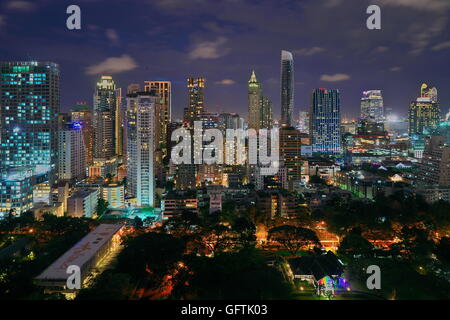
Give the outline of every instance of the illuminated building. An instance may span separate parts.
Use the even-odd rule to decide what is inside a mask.
[[[282,127],[279,132],[280,138],[279,146],[280,150],[280,158],[284,160],[284,164],[286,168],[287,172],[287,181],[297,180],[301,180],[301,169],[302,165],[301,154],[301,132],[293,127]]]
[[[291,126],[294,124],[292,123],[294,104],[294,62],[292,53],[284,50],[282,50],[281,53],[281,126]]]
[[[33,189],[32,185],[33,169],[31,168],[21,167],[23,168],[10,169],[2,171],[0,178],[0,219],[12,211],[15,214],[20,214],[32,208],[33,204]]]
[[[79,104],[71,108],[71,121],[74,123],[81,123],[81,129],[83,133],[84,143],[85,143],[86,163],[89,165],[93,163],[93,144],[94,138],[93,134],[92,111],[91,107],[85,104]]]
[[[370,90],[368,91],[364,91],[361,100],[361,119],[376,122],[384,122],[384,108],[383,99],[382,95],[381,90]]]
[[[125,188],[123,184],[107,184],[102,187],[102,198],[106,201],[108,202],[108,208],[120,208],[124,206],[125,204]]]
[[[141,207],[154,207],[155,185],[155,111],[157,100],[156,92],[154,90],[147,92],[140,92],[127,95],[127,131],[128,135],[127,139],[127,190],[130,196],[137,198],[137,205]]]
[[[47,62],[2,62],[0,68],[0,169],[4,169],[20,167],[32,167],[35,174],[45,174],[50,183],[55,182],[57,169],[57,143],[58,117],[60,102],[59,81],[60,73],[58,64]]]
[[[342,152],[341,148],[340,97],[339,90],[330,90],[321,88],[313,91],[310,116],[310,133],[312,137],[312,143],[313,153],[326,154],[339,154]]]
[[[54,292],[58,292],[67,293],[75,291],[67,288],[67,280],[71,273],[67,273],[67,268],[71,265],[79,266],[81,273],[81,282],[82,288],[85,288],[84,283],[85,279],[98,267],[101,261],[121,245],[121,231],[124,225],[118,224],[101,224],[78,242],[74,246],[55,261],[37,277],[34,279],[37,285],[45,288],[45,292],[49,293]]]
[[[200,114],[204,112],[205,106],[204,94],[205,84],[205,78],[187,78],[187,84],[189,97],[188,98],[188,106],[184,110],[184,121],[189,127],[193,128],[194,122],[199,119]]]
[[[261,83],[257,80],[254,70],[248,83],[248,128],[258,130],[261,128],[271,128],[273,120],[272,109],[272,103],[267,97],[263,95]]]
[[[122,123],[121,100],[121,96],[120,89],[116,88],[115,83],[111,76],[102,76],[100,80],[96,85],[96,89],[94,95],[93,121],[94,135],[94,142],[93,157],[97,159],[109,159],[117,155],[122,155]]]
[[[59,146],[58,150],[59,154],[58,165],[58,180],[80,180],[86,177],[86,147],[84,141],[84,137],[82,129],[82,124],[75,122],[76,123],[69,124],[63,127],[59,132],[59,140],[58,142]]]
[[[197,214],[199,213],[198,208],[198,200],[194,191],[181,192],[179,191],[175,192],[173,191],[165,195],[161,202],[161,210],[165,219],[176,216],[181,215],[185,211]]]
[[[99,190],[95,189],[85,189],[83,190],[79,190],[77,191],[67,199],[67,212],[68,216],[75,217],[87,217],[92,218],[96,212],[99,196]]]
[[[418,176],[418,180],[422,183],[429,186],[431,185],[435,185],[443,187],[450,187],[450,146],[445,145],[445,136],[432,136],[426,138],[425,149],[421,160],[420,169]]]
[[[437,96],[437,92],[436,88],[430,88],[424,83],[421,88],[421,96],[411,103],[409,111],[409,136],[418,135],[424,135],[432,133],[439,125],[440,117],[440,112],[438,104]]]
[[[160,149],[160,148],[167,152],[166,148],[161,148],[161,146],[166,146],[167,136],[167,129],[168,125],[171,121],[171,81],[145,81],[144,91],[150,91],[154,90],[157,94],[158,98],[156,105],[155,117],[157,121],[155,126],[156,132],[156,136],[157,148]]]

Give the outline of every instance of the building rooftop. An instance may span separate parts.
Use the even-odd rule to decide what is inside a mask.
[[[70,265],[76,265],[82,268],[98,251],[107,241],[124,226],[120,224],[102,224],[88,234],[47,268],[37,277],[34,279],[39,280],[66,280],[69,275],[65,272]]]

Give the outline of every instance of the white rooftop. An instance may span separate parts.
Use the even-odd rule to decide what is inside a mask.
[[[66,272],[69,265],[77,265],[82,269],[83,265],[90,260],[107,241],[124,226],[120,224],[102,224],[88,234],[47,268],[37,277],[34,279],[41,280],[66,280],[68,276]]]

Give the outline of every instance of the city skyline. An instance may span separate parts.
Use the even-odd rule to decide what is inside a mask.
[[[13,45],[0,48],[0,61],[23,60],[53,61],[59,64],[64,75],[61,81],[61,110],[65,112],[79,101],[91,101],[92,87],[102,74],[113,76],[120,88],[124,89],[131,83],[149,80],[168,80],[172,82],[174,118],[180,118],[188,102],[185,92],[185,78],[190,77],[206,77],[205,108],[214,112],[235,112],[244,115],[247,108],[246,83],[250,72],[254,69],[273,105],[274,118],[281,119],[279,65],[280,50],[292,51],[296,62],[294,115],[309,109],[310,93],[317,88],[339,89],[342,94],[342,116],[357,117],[361,93],[366,90],[382,90],[386,106],[401,116],[406,116],[409,105],[417,95],[417,87],[423,82],[429,83],[442,91],[440,98],[442,112],[446,113],[450,103],[450,94],[444,89],[450,85],[442,65],[445,61],[449,48],[447,13],[450,8],[445,2],[434,0],[424,9],[417,5],[395,0],[378,0],[382,10],[383,24],[381,30],[368,30],[365,25],[365,9],[370,1],[283,1],[277,6],[268,1],[262,1],[257,6],[244,1],[233,15],[233,1],[219,1],[215,6],[223,10],[214,10],[211,2],[198,0],[191,6],[177,0],[166,2],[154,0],[139,6],[136,1],[109,1],[108,17],[95,16],[97,11],[104,5],[103,1],[90,2],[81,1],[79,5],[82,11],[82,30],[72,31],[65,29],[66,4],[43,1],[29,2],[21,1],[23,7],[13,6],[11,1],[0,7],[0,39]],[[348,18],[333,25],[326,17],[340,16],[344,14]],[[136,18],[124,25],[120,18],[123,12]],[[319,27],[314,22],[319,10],[324,22]],[[20,14],[28,23],[19,26],[16,21]],[[265,14],[272,17],[270,25],[263,22]],[[255,14],[251,20],[243,19],[253,10]],[[190,15],[180,15],[184,10]]]

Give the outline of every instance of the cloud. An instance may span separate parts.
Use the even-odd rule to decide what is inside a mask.
[[[230,79],[222,79],[224,80],[216,81],[215,84],[222,85],[232,85],[236,83],[234,80]]]
[[[424,10],[437,11],[444,10],[450,8],[450,2],[447,0],[379,0],[379,3],[383,5],[398,6],[402,6],[420,10]]]
[[[117,33],[114,29],[106,29],[105,32],[106,37],[114,44],[118,44],[120,39],[119,35]]]
[[[97,64],[90,66],[86,69],[86,74],[92,75],[103,74],[115,74],[136,69],[137,65],[133,58],[125,54],[120,57],[111,57]]]
[[[0,27],[6,23],[6,20],[5,16],[1,15],[0,16]]]
[[[431,48],[433,51],[437,51],[445,49],[450,48],[450,41],[445,41],[447,42],[443,42],[436,45]]]
[[[304,48],[296,50],[294,50],[294,54],[296,54],[302,56],[310,56],[326,51],[326,49],[319,47],[312,47],[310,48]]]
[[[446,26],[447,22],[447,17],[442,16],[438,18],[435,18],[431,25],[425,27],[424,25],[419,23],[411,25],[407,32],[406,36],[408,37],[410,42],[412,46],[412,49],[409,53],[413,55],[418,55],[422,54],[425,49],[428,48],[432,39],[438,36],[442,33]]]
[[[383,53],[389,51],[389,47],[383,46],[380,46],[376,47],[374,51],[377,53]]]
[[[195,44],[188,54],[191,59],[214,59],[222,57],[229,53],[230,49],[223,46],[228,42],[227,38],[223,37],[219,37],[214,41],[206,41]]]
[[[402,70],[402,68],[398,66],[394,66],[396,67],[392,67],[388,70],[392,72],[397,72]]]
[[[320,77],[321,82],[322,81],[329,82],[336,82],[348,80],[351,78],[350,75],[346,74],[338,73],[337,74],[329,75],[325,74]]]
[[[11,1],[6,4],[6,8],[11,10],[26,11],[30,11],[34,9],[35,7],[36,6],[32,3],[27,1],[18,0],[14,0],[16,1]]]

